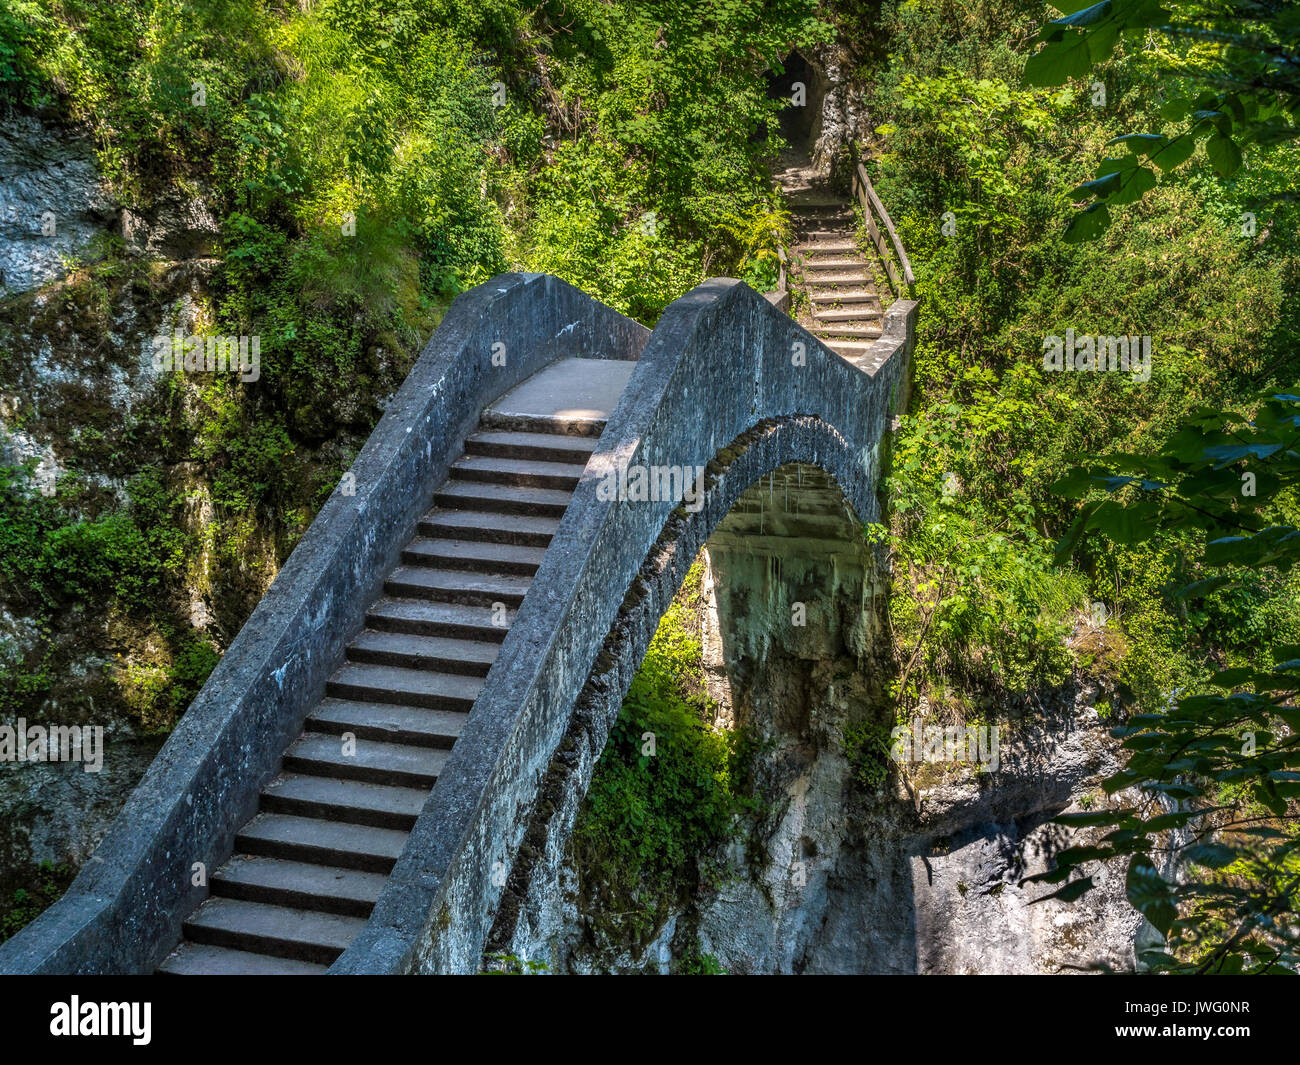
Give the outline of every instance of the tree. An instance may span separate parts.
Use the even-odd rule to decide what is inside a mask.
[[[1166,938],[1166,949],[1146,952],[1140,960],[1154,969],[1197,972],[1270,972],[1294,969],[1299,959],[1295,913],[1300,884],[1300,646],[1279,645],[1270,667],[1223,669],[1212,678],[1217,692],[1183,698],[1163,712],[1135,715],[1112,731],[1129,753],[1125,767],[1102,783],[1108,795],[1136,788],[1142,799],[1132,807],[1058,817],[1059,824],[1111,829],[1096,845],[1071,848],[1058,855],[1054,870],[1029,879],[1065,885],[1048,897],[1077,899],[1093,885],[1091,877],[1069,878],[1087,862],[1128,859],[1127,897]],[[1088,537],[1100,534],[1117,543],[1132,544],[1174,535],[1205,540],[1200,565],[1214,574],[1182,587],[1181,597],[1203,596],[1259,570],[1289,571],[1300,559],[1300,530],[1282,516],[1294,513],[1300,476],[1300,395],[1272,394],[1248,417],[1229,411],[1200,409],[1158,456],[1113,455],[1106,466],[1077,467],[1054,487],[1064,495],[1080,498],[1103,490],[1104,496],[1086,503],[1058,547],[1058,560],[1066,560]],[[1178,876],[1171,883],[1157,866],[1162,853]]]
[[[1157,185],[1157,170],[1164,175],[1186,163],[1200,142],[1216,172],[1225,178],[1241,168],[1244,153],[1254,147],[1295,141],[1300,134],[1300,7],[1286,0],[1139,0],[1105,0],[1091,5],[1059,0],[1054,4],[1065,16],[1045,24],[1038,39],[1044,44],[1025,64],[1025,81],[1036,86],[1060,86],[1109,58],[1120,39],[1137,43],[1154,36],[1185,52],[1190,44],[1202,46],[1176,65],[1169,51],[1149,49],[1161,75],[1190,75],[1202,88],[1191,95],[1171,97],[1161,108],[1162,118],[1177,126],[1164,133],[1127,133],[1109,141],[1120,153],[1099,163],[1095,177],[1075,190],[1077,197],[1094,201],[1071,220],[1065,238],[1069,243],[1096,239],[1111,223],[1110,207],[1133,203]]]
[[[1109,830],[1094,844],[1064,850],[1051,871],[1028,879],[1063,885],[1046,898],[1078,899],[1094,885],[1082,868],[1091,862],[1128,860],[1127,897],[1165,938],[1163,948],[1144,951],[1138,960],[1156,971],[1206,973],[1295,971],[1300,958],[1295,915],[1300,879],[1300,646],[1275,646],[1270,664],[1217,671],[1210,692],[1173,700],[1165,710],[1133,716],[1111,731],[1129,754],[1125,767],[1102,783],[1106,793],[1138,796],[1131,806],[1058,817],[1061,824]],[[1156,62],[1172,73],[1169,51],[1151,44],[1153,39],[1195,55],[1177,71],[1197,84],[1191,95],[1166,100],[1159,113],[1176,127],[1165,133],[1128,133],[1111,139],[1123,154],[1105,160],[1076,193],[1093,202],[1071,220],[1065,236],[1070,243],[1095,239],[1111,224],[1110,207],[1134,202],[1191,157],[1198,142],[1221,177],[1235,172],[1250,149],[1294,141],[1300,133],[1300,7],[1268,0],[1189,0],[1162,5],[1156,0],[1111,0],[1083,7],[1065,0],[1062,17],[1043,26],[1040,48],[1026,63],[1025,80],[1034,85],[1059,85],[1109,58],[1120,40],[1145,41]],[[1276,391],[1262,396],[1250,414],[1201,408],[1156,456],[1116,455],[1073,469],[1054,488],[1084,503],[1056,552],[1061,563],[1101,536],[1121,545],[1176,538],[1199,548],[1196,579],[1177,592],[1189,601],[1257,573],[1285,574],[1300,560],[1296,489],[1300,482],[1300,395]]]

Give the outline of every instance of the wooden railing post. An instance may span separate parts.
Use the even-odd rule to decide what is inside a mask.
[[[856,162],[853,176],[853,192],[862,207],[868,234],[885,268],[896,296],[910,295],[915,280],[911,264],[887,210],[876,192],[862,163]],[[893,253],[892,257],[884,239],[887,234]]]

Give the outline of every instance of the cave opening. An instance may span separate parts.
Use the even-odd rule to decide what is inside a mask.
[[[799,159],[811,159],[815,143],[821,131],[822,104],[826,89],[825,80],[808,60],[797,51],[787,56],[780,65],[782,69],[769,72],[767,82],[767,95],[769,99],[784,103],[783,109],[779,112],[777,126],[781,137],[787,146],[785,152]]]

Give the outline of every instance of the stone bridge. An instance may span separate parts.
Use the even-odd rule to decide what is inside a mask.
[[[900,299],[885,312],[881,337],[854,359],[836,354],[741,282],[715,278],[671,304],[652,333],[550,275],[504,274],[458,297],[338,490],[331,496],[66,895],[0,949],[0,973],[245,972],[414,973],[478,971],[485,949],[544,955],[563,848],[610,727],[658,622],[689,566],[707,543],[727,672],[742,676],[773,643],[829,634],[858,656],[869,653],[879,576],[860,524],[878,518],[876,491],[892,417],[905,405],[915,303]],[[808,629],[791,628],[792,610],[810,614]]]

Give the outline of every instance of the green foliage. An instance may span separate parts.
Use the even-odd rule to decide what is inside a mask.
[[[1062,239],[1073,205],[1067,162],[1110,139],[1117,123],[1143,122],[1152,114],[1153,77],[1138,57],[1119,56],[1096,74],[1108,88],[1107,107],[1094,107],[1088,90],[1025,88],[1023,41],[1037,16],[1029,4],[937,11],[908,3],[885,8],[889,64],[874,76],[873,111],[881,118],[875,182],[898,224],[917,271],[921,301],[912,409],[898,436],[889,480],[891,545],[898,563],[892,608],[904,699],[955,685],[959,693],[1058,682],[1072,663],[1060,640],[1089,600],[1102,600],[1113,618],[1105,653],[1083,659],[1147,709],[1164,704],[1168,692],[1209,674],[1220,647],[1256,647],[1260,613],[1218,612],[1233,628],[1215,631],[1198,619],[1205,641],[1189,644],[1186,605],[1174,599],[1178,562],[1151,546],[1094,553],[1078,572],[1056,569],[1050,546],[1074,515],[1049,488],[1080,452],[1151,451],[1201,402],[1228,401],[1250,387],[1249,379],[1291,361],[1296,328],[1286,298],[1298,261],[1294,225],[1275,225],[1265,243],[1241,238],[1242,189],[1199,167],[1169,180],[1130,209],[1125,221],[1084,250]],[[1146,383],[1120,373],[1047,373],[1041,368],[1044,337],[1078,333],[1144,333],[1153,336],[1152,375]],[[1257,152],[1261,192],[1296,174],[1281,148]],[[1256,591],[1261,611],[1284,613],[1287,595],[1269,584]]]
[[[13,103],[30,106],[39,104],[41,96],[41,81],[35,70],[37,52],[50,31],[50,21],[34,0],[12,0],[0,8],[0,104]]]
[[[109,613],[132,617],[152,631],[152,641],[168,648],[156,662],[129,664],[121,677],[127,709],[147,731],[164,731],[172,726],[216,665],[218,654],[209,643],[178,627],[164,595],[169,583],[183,578],[191,539],[179,529],[177,513],[182,504],[154,469],[136,474],[127,487],[129,507],[88,518],[79,512],[83,491],[73,478],[62,478],[55,496],[36,495],[29,489],[26,470],[0,466],[0,577],[6,590],[36,618],[44,641],[56,619],[77,602],[102,601]],[[26,659],[17,654],[0,656],[0,708],[30,709],[54,683],[47,646]]]
[[[1273,716],[1288,700],[1276,645],[1297,643],[1296,578],[1282,572],[1296,511],[1291,488],[1275,484],[1242,498],[1242,473],[1272,474],[1267,459],[1292,447],[1289,401],[1251,402],[1260,380],[1289,384],[1295,376],[1296,321],[1287,299],[1298,264],[1293,190],[1300,166],[1275,117],[1294,124],[1284,64],[1273,63],[1294,41],[1294,13],[1272,5],[1211,7],[1173,3],[1173,38],[1153,28],[1140,49],[1121,47],[1123,20],[1156,18],[1153,4],[1117,0],[1068,15],[1042,33],[1048,44],[1031,59],[1020,45],[1037,14],[1029,4],[964,9],[955,25],[916,4],[886,8],[892,56],[875,89],[875,111],[884,121],[877,182],[917,266],[921,316],[912,414],[900,431],[889,483],[894,509],[887,538],[898,564],[892,614],[901,647],[900,697],[979,689],[981,674],[1012,678],[1013,686],[1060,680],[1070,663],[1060,637],[1090,599],[1108,608],[1105,628],[1076,643],[1082,663],[1107,681],[1106,713],[1134,754],[1115,788],[1152,784],[1137,807],[1087,813],[1111,832],[1092,848],[1065,854],[1052,882],[1076,899],[1091,881],[1067,881],[1074,869],[1105,856],[1130,863],[1129,897],[1171,935],[1161,966],[1258,967],[1290,963],[1274,915],[1294,910],[1289,828],[1277,812],[1291,769]],[[1113,373],[1046,374],[1040,364],[1045,336],[1143,332],[1154,339],[1150,381]],[[1170,846],[1171,813],[1189,817],[1180,828],[1243,848],[1228,866],[1188,870],[1172,887],[1153,875],[1151,862]],[[1065,179],[1080,156],[1123,145],[1083,193]],[[1103,455],[1062,485],[1086,500],[1081,513],[1051,490],[1080,454]],[[1232,828],[1259,815],[1286,838],[1252,841]],[[1250,692],[1185,698],[1224,677]],[[1236,172],[1224,140],[1250,149],[1250,165]],[[1185,115],[1163,105],[1175,97],[1219,113]],[[1179,121],[1167,137],[1116,136]],[[1217,145],[1207,156],[1172,157],[1196,141]],[[1104,225],[1103,211],[1125,202],[1124,225]],[[1243,754],[1242,730],[1273,742]],[[1102,205],[1079,217],[1074,202],[1085,195]],[[1251,425],[1225,412],[1259,410]],[[1258,230],[1245,227],[1243,211],[1258,212]],[[1275,69],[1247,87],[1263,63]],[[1235,104],[1259,93],[1259,108]]]
[[[336,479],[340,452],[356,452],[453,296],[511,267],[551,270],[648,323],[672,300],[710,274],[735,273],[761,288],[771,285],[788,220],[773,202],[768,166],[779,143],[757,135],[780,106],[767,98],[764,74],[794,47],[831,36],[813,0],[709,0],[707,4],[558,3],[331,0],[287,7],[254,0],[13,0],[0,8],[0,107],[44,107],[93,135],[101,168],[119,201],[145,211],[160,198],[200,199],[221,223],[219,237],[201,253],[217,262],[196,309],[204,331],[259,338],[261,377],[254,387],[222,377],[169,378],[131,426],[86,427],[60,450],[60,463],[74,470],[81,454],[130,482],[129,501],[97,489],[93,481],[62,476],[55,498],[28,493],[24,475],[0,472],[0,577],[10,598],[52,624],[76,600],[105,612],[111,683],[145,728],[168,728],[211,665],[212,647],[191,648],[183,636],[196,583],[217,616],[216,633],[233,633]],[[115,332],[124,284],[150,290],[158,278],[116,248],[67,291],[97,336]],[[51,688],[50,664],[35,653],[0,663],[0,699],[36,698]]]
[[[1023,74],[1030,85],[1055,86],[1089,75],[1094,66],[1108,60],[1121,40],[1145,44],[1144,52],[1153,53],[1156,76],[1173,83],[1158,111],[1161,119],[1179,126],[1168,133],[1128,133],[1109,139],[1117,153],[1099,164],[1095,178],[1075,190],[1074,197],[1096,201],[1071,219],[1064,238],[1071,243],[1097,239],[1111,223],[1111,207],[1135,203],[1158,185],[1158,178],[1186,164],[1199,144],[1219,177],[1231,177],[1242,167],[1243,151],[1293,141],[1300,135],[1300,54],[1300,16],[1293,5],[1249,2],[1206,3],[1202,0],[1113,0],[1091,5],[1085,0],[1063,0],[1055,6],[1067,14],[1046,24],[1038,35],[1044,46],[1028,58]]]
[[[7,900],[0,901],[0,942],[4,942],[36,917],[63,894],[73,879],[73,873],[66,865],[47,862],[40,863],[35,881],[28,886],[16,888]]]
[[[484,971],[480,975],[539,975],[546,974],[549,970],[547,965],[542,961],[521,959],[517,956],[503,953],[493,953],[486,956],[494,967]]]
[[[868,791],[874,792],[884,784],[889,774],[891,743],[891,732],[889,726],[873,722],[860,722],[847,726],[844,730],[842,746],[844,755],[852,767],[852,775],[857,784]]]
[[[740,734],[715,731],[709,723],[709,705],[702,689],[702,648],[687,619],[698,600],[701,566],[697,563],[660,625],[626,697],[597,766],[573,835],[573,852],[590,912],[604,914],[602,921],[617,930],[621,942],[644,943],[664,921],[671,906],[685,902],[698,885],[719,874],[718,847],[733,835],[737,815],[753,806],[742,788],[746,754]]]
[[[1090,815],[1087,825],[1112,829],[1097,846],[1065,850],[1053,870],[1032,879],[1065,884],[1071,898],[1081,896],[1093,884],[1090,877],[1068,880],[1086,861],[1129,860],[1128,897],[1167,940],[1145,960],[1155,969],[1217,973],[1293,971],[1300,960],[1300,943],[1285,916],[1294,913],[1300,890],[1300,644],[1280,643],[1269,650],[1264,669],[1252,663],[1221,670],[1208,679],[1216,693],[1185,696],[1161,712],[1136,715],[1111,731],[1131,753],[1124,768],[1102,783],[1108,794],[1138,787],[1146,800],[1142,805]],[[1080,548],[1086,536],[1126,545],[1175,536],[1199,549],[1179,597],[1209,603],[1208,611],[1260,596],[1266,573],[1291,571],[1300,556],[1295,490],[1300,483],[1300,396],[1282,392],[1263,397],[1251,415],[1202,407],[1156,456],[1122,455],[1072,471],[1055,485],[1063,495],[1088,498],[1058,549],[1062,559]],[[1188,872],[1171,884],[1151,864],[1175,830],[1185,833],[1176,853]],[[1262,643],[1268,634],[1264,625],[1254,639]]]
[[[693,950],[676,959],[673,970],[676,975],[728,975],[715,955],[700,950],[697,942]]]
[[[872,529],[873,536],[887,540],[892,553],[897,593],[891,614],[895,635],[907,651],[907,661],[897,682],[904,705],[913,705],[919,694],[918,680],[938,678],[976,692],[1022,691],[1034,683],[1059,683],[1068,673],[1072,662],[1062,643],[1070,612],[1084,602],[1084,583],[1075,576],[1049,571],[1049,544],[1034,525],[1032,507],[1011,497],[991,504],[964,488],[970,443],[991,428],[985,410],[948,404],[904,420],[886,483],[894,512],[891,530]]]
[[[151,607],[163,582],[164,573],[175,565],[175,554],[184,549],[170,513],[177,503],[165,493],[155,471],[143,472],[130,484],[131,510],[112,511],[97,519],[76,518],[57,498],[33,495],[27,485],[26,471],[4,466],[0,471],[0,572],[17,595],[35,596],[33,606],[80,598],[112,598],[128,609]],[[70,496],[76,489],[63,484],[60,492]]]

